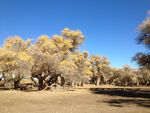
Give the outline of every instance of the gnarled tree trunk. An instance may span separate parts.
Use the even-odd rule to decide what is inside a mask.
[[[41,77],[40,76],[39,81],[38,89],[41,90],[44,88],[44,82],[43,84],[44,79],[45,78]]]
[[[100,77],[97,77],[96,85],[98,85],[96,86],[100,85]]]
[[[19,88],[19,80],[15,80],[14,83],[14,88],[17,89]]]

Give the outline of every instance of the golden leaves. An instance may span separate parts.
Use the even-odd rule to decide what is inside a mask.
[[[73,48],[72,42],[73,41],[66,39],[64,41],[64,47],[67,49]]]
[[[58,35],[54,35],[52,38],[52,39],[56,44],[60,44],[64,43],[64,38],[62,36]]]
[[[50,65],[52,61],[53,68],[60,68],[61,71],[65,73],[66,72],[70,73],[71,72],[73,76],[73,74],[78,72],[78,76],[80,72],[83,76],[86,75],[90,75],[91,73],[91,64],[89,60],[88,59],[88,52],[81,53],[80,51],[76,51],[75,47],[76,48],[84,41],[84,37],[82,33],[78,30],[71,30],[67,28],[66,28],[62,31],[62,35],[53,35],[50,39],[48,35],[43,35],[39,36],[37,42],[34,43],[36,44],[31,43],[31,40],[24,40],[20,37],[18,36],[12,37],[6,40],[6,42],[4,48],[0,49],[1,54],[0,55],[0,64],[2,64],[6,69],[5,65],[9,65],[11,66],[7,69],[9,70],[13,67],[17,68],[18,70],[22,70],[21,67],[26,66],[25,70],[31,67],[31,65],[35,63],[36,67],[37,65],[39,69],[44,65],[47,69],[52,66]],[[56,70],[58,69],[53,69]]]
[[[65,66],[69,68],[74,68],[74,69],[78,67],[73,63],[75,62],[65,60],[60,63],[61,66]]]
[[[24,61],[28,62],[32,60],[32,57],[30,56],[25,52],[20,52],[17,56],[18,59]]]
[[[13,36],[15,37],[11,37],[6,40],[4,46],[4,48],[9,50],[16,51],[16,52],[23,51],[27,50],[27,49],[31,42],[31,40],[29,39],[25,41],[20,37],[18,36]]]
[[[91,58],[91,62],[95,63],[93,62],[97,63],[100,62],[101,58],[100,56],[93,56],[92,54]]]
[[[15,60],[16,56],[15,52],[8,50],[4,48],[1,48],[0,51],[1,55],[0,53],[0,69],[4,71],[5,70],[11,69],[14,68],[15,64],[16,66],[16,61]]]
[[[81,44],[82,44],[84,40],[84,37],[82,33],[78,30],[74,31],[75,30],[71,30],[67,28],[63,28],[65,29],[62,31],[63,36],[67,37],[66,38],[71,40],[72,42],[73,48],[79,47],[77,46]]]
[[[49,40],[49,37],[46,35],[41,35],[38,39],[37,43],[43,44],[44,43]]]

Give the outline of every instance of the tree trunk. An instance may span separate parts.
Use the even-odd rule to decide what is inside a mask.
[[[41,90],[44,88],[43,79],[44,78],[40,78],[39,81],[38,89]]]
[[[75,82],[73,81],[72,80],[71,86],[74,87],[75,86]]]
[[[82,88],[84,86],[84,82],[82,82],[81,84]]]
[[[100,77],[98,77],[96,83],[97,86],[100,85]]]
[[[138,79],[136,85],[139,86],[139,81]]]
[[[57,78],[57,82],[61,87],[62,82],[61,84],[61,76],[58,76]]]
[[[19,80],[15,81],[14,82],[14,88],[17,89],[19,88]]]

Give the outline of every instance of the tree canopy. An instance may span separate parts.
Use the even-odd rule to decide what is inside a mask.
[[[103,56],[92,55],[87,51],[83,51],[83,52],[79,50],[80,45],[84,43],[85,38],[82,32],[78,30],[71,30],[67,28],[64,28],[59,36],[56,34],[50,37],[46,35],[42,35],[38,37],[36,42],[32,43],[30,39],[25,40],[18,36],[10,37],[5,41],[4,46],[0,48],[0,73],[1,71],[0,80],[0,85],[7,86],[14,86],[16,89],[20,87],[25,79],[29,79],[33,85],[38,87],[39,90],[44,90],[47,86],[51,86],[55,84],[62,86],[69,84],[73,86],[78,85],[85,83],[90,83],[98,85],[102,84],[125,85],[137,85],[139,84],[150,85],[150,73],[148,69],[149,67],[149,53],[146,54],[140,53],[137,54],[134,59],[143,67],[139,69],[133,69],[127,65],[120,69],[114,68],[110,66],[110,62],[108,58]],[[149,47],[149,29],[149,25],[150,19],[148,18],[144,23],[140,25],[141,34],[138,38],[138,43],[144,44]],[[30,82],[24,82],[29,83]]]
[[[142,24],[139,25],[140,34],[139,35],[136,40],[137,40],[138,45],[139,44],[142,44],[146,46],[148,50],[148,52],[147,53],[143,53],[141,52],[137,53],[133,59],[142,67],[146,67],[146,68],[150,69],[150,51],[149,53],[150,47],[150,17],[147,17],[146,20],[144,20]]]

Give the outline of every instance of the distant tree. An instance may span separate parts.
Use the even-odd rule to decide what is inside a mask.
[[[91,56],[92,70],[93,74],[93,78],[96,85],[103,84],[107,83],[106,82],[106,76],[108,75],[109,69],[109,62],[107,58],[105,57],[95,56]]]
[[[73,86],[77,85],[79,86],[85,83],[93,83],[97,85],[104,84],[120,85],[124,86],[143,85],[150,85],[149,57],[149,53],[138,53],[134,58],[135,61],[140,64],[140,69],[133,69],[127,65],[120,69],[110,67],[110,62],[106,57],[91,55],[91,57],[87,51],[82,52],[78,49],[83,42],[85,38],[81,31],[77,30],[71,30],[67,28],[62,30],[61,35],[54,35],[51,37],[44,35],[39,36],[35,43],[31,43],[31,40],[25,40],[18,36],[10,37],[5,41],[4,46],[0,48],[0,73],[1,71],[0,78],[0,85],[7,86],[14,86],[16,90],[17,88],[21,88],[22,84],[25,80],[23,79],[31,79],[25,82],[34,82],[34,86],[37,86],[39,90],[42,90],[54,86],[63,86],[67,83]],[[137,39],[139,44],[144,44],[149,50],[149,23],[150,19],[149,18],[143,22],[140,26],[140,30],[141,34]]]
[[[149,86],[150,84],[150,70],[144,67],[145,68],[140,68],[139,71],[138,75],[140,76],[138,76],[139,82],[140,85],[145,85]]]
[[[130,86],[139,85],[138,74],[139,70],[137,69],[133,69],[129,66],[128,65],[124,65],[123,68],[120,69],[116,68],[111,68],[111,73],[108,79],[108,83],[113,85],[124,86]]]
[[[121,71],[122,71],[121,82],[122,85],[127,86],[131,86],[139,84],[138,83],[138,81],[136,73],[137,70],[133,69],[129,66],[128,65],[124,65]]]

